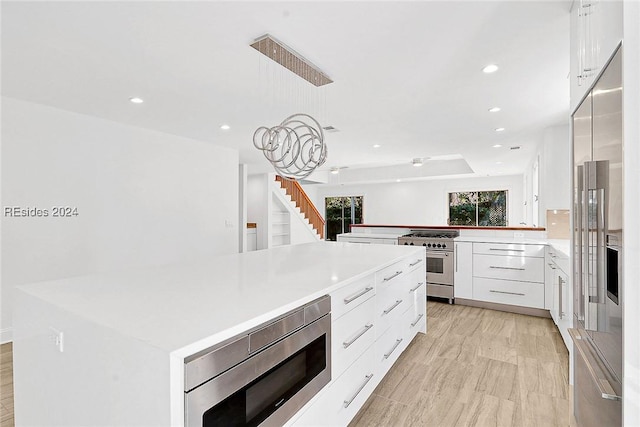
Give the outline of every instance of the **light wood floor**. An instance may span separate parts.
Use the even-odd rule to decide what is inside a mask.
[[[0,427],[14,427],[13,387],[13,364],[12,343],[0,345]]]
[[[451,305],[428,301],[427,306],[428,335],[419,334],[399,359],[354,420],[350,426],[482,426],[569,426],[568,353],[552,320],[457,305]],[[12,344],[2,344],[0,348],[0,427],[14,427]]]
[[[570,426],[568,370],[568,353],[557,330],[550,319],[540,318],[458,305],[451,305],[428,301],[427,306],[427,334],[416,337],[377,388],[350,426],[483,426]]]

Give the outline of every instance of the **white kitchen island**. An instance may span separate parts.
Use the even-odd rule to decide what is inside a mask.
[[[14,356],[15,416],[17,425],[154,425],[182,425],[184,421],[184,359],[189,356],[322,296],[336,293],[369,277],[379,283],[389,269],[405,268],[405,277],[420,277],[408,271],[425,256],[422,248],[320,242],[224,256],[184,265],[71,278],[20,286],[16,291],[14,314]],[[416,327],[423,332],[427,329],[423,310]],[[410,305],[406,305],[406,319],[413,319]]]

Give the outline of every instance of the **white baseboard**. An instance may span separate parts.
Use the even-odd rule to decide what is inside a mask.
[[[12,328],[3,328],[5,329],[0,329],[0,344],[2,344],[7,343],[12,341]]]

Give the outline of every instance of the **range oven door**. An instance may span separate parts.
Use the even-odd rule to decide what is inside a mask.
[[[239,426],[281,426],[331,380],[330,346],[331,315],[325,316],[250,357],[218,376],[185,393],[185,415],[186,427]]]
[[[452,252],[443,251],[439,252],[431,251],[426,251],[426,279],[427,283],[441,284],[446,285],[453,285],[454,264],[454,257]]]

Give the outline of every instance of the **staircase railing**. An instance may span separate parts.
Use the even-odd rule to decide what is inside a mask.
[[[324,229],[325,221],[300,184],[296,181],[284,179],[276,174],[276,179],[295,204],[301,211],[304,216],[308,219],[312,226],[318,233],[323,240],[324,238]]]

